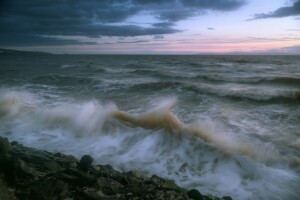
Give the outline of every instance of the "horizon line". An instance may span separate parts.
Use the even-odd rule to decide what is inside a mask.
[[[137,52],[129,53],[122,53],[118,52],[114,53],[110,52],[104,53],[106,52],[96,53],[86,53],[82,52],[74,53],[75,52],[65,53],[50,52],[44,51],[24,50],[13,49],[9,48],[4,48],[0,47],[0,54],[12,54],[25,53],[33,53],[31,54],[38,53],[56,55],[131,55],[136,56],[140,55],[141,56],[145,55],[160,56],[194,56],[200,55],[209,56],[221,56],[225,55],[232,56],[247,56],[245,55],[254,56],[262,56],[266,55],[271,56],[300,56],[300,52],[298,53],[291,53],[271,52],[241,52],[234,51],[230,52],[202,52],[204,53],[198,52],[191,52],[187,53],[177,52],[179,53],[174,52],[170,53],[162,52],[153,52],[135,53]]]

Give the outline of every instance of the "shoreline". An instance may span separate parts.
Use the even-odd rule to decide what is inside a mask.
[[[89,199],[93,200],[100,199],[150,199],[178,199],[211,200],[231,200],[232,198],[228,196],[220,198],[209,195],[202,195],[197,189],[188,190],[177,186],[174,181],[164,179],[155,175],[148,177],[141,176],[136,171],[122,172],[116,171],[109,165],[94,165],[92,156],[85,155],[79,160],[71,155],[66,155],[59,153],[53,153],[24,146],[14,141],[9,143],[8,139],[0,136],[0,195],[4,200],[33,199],[62,199],[66,200]]]

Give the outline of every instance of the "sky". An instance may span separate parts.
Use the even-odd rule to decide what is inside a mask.
[[[300,0],[0,0],[0,48],[48,52],[55,53],[100,54],[228,54],[294,54],[300,55]]]

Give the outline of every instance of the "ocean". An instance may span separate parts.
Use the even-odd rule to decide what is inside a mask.
[[[299,199],[300,191],[300,56],[263,56],[195,55],[191,56],[133,55],[69,55],[35,54],[22,55],[2,54],[0,58],[0,135],[28,146],[53,152],[60,152],[73,155],[79,158],[85,154],[91,155],[97,164],[108,164],[121,171],[134,170],[143,175],[148,176],[155,174],[161,177],[174,180],[178,185],[189,189],[196,188],[202,193],[220,196],[228,195],[235,199]]]

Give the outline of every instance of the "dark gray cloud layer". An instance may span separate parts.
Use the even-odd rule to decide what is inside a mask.
[[[255,14],[254,19],[274,18],[286,17],[291,16],[295,16],[300,15],[300,0],[296,0],[293,4],[292,6],[281,7],[274,11],[266,14],[266,13]]]
[[[14,46],[22,47],[31,46],[41,46],[41,45],[46,46],[50,46],[71,45],[93,45],[98,43],[92,42],[81,42],[76,40],[68,39],[60,39],[48,37],[45,37],[33,34],[12,34],[0,33],[0,45],[5,47]]]
[[[175,22],[202,14],[208,10],[219,11],[230,11],[238,8],[245,4],[245,0],[2,0],[0,3],[0,29],[1,31],[0,46],[26,46],[49,45],[61,45],[96,44],[92,42],[82,42],[72,39],[59,39],[46,36],[84,36],[92,38],[97,38],[103,36],[133,36],[170,34],[182,31],[174,28]],[[124,23],[130,17],[141,14],[146,13],[155,17],[156,22],[149,26],[131,25]]]

